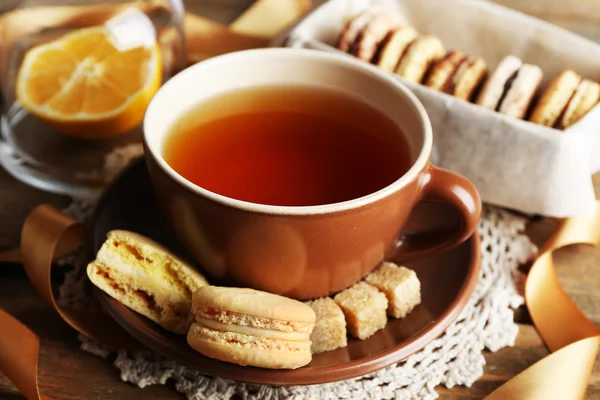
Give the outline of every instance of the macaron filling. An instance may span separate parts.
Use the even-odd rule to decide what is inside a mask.
[[[199,340],[215,343],[221,343],[240,347],[267,351],[271,351],[295,353],[306,353],[310,354],[311,341],[291,341],[246,334],[237,332],[216,330],[204,326],[198,323],[196,323],[191,326],[188,337],[192,336]]]
[[[210,307],[194,306],[193,312],[197,319],[202,318],[230,325],[237,325],[286,332],[292,332],[311,333],[314,323],[299,322],[269,318],[239,313]]]
[[[295,341],[308,341],[310,337],[309,333],[297,332],[285,332],[277,330],[264,329],[245,325],[228,324],[222,323],[217,321],[199,317],[196,317],[196,322],[206,328],[222,331],[228,331],[241,333],[249,335],[260,336],[276,339]]]

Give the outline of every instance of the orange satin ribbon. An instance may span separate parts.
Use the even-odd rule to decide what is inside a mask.
[[[600,330],[584,316],[582,312],[570,298],[559,283],[554,266],[552,252],[560,248],[575,244],[597,245],[600,240],[600,202],[597,200],[593,216],[577,217],[563,220],[555,233],[547,242],[538,258],[530,269],[525,286],[525,300],[532,319],[540,335],[552,353],[527,369],[500,387],[485,399],[492,400],[525,399],[551,399],[570,400],[583,399],[600,345]]]
[[[26,219],[21,233],[21,251],[23,264],[30,281],[42,296],[69,325],[79,332],[91,338],[114,348],[137,349],[146,349],[106,314],[97,314],[58,305],[54,297],[50,278],[53,260],[73,252],[84,243],[85,229],[83,225],[73,220],[51,206],[43,205],[35,209]],[[44,398],[38,390],[37,372],[40,342],[38,337],[24,325],[0,309],[0,369],[29,400],[38,400]]]

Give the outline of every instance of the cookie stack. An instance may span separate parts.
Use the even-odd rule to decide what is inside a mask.
[[[535,108],[530,118],[532,122],[560,129],[564,129],[569,127],[579,120],[593,108],[600,101],[600,84],[583,78],[571,70],[566,70],[557,76],[549,85],[542,95]]]
[[[372,63],[389,72],[393,72],[414,83],[422,83],[433,89],[470,101],[487,72],[487,65],[483,59],[471,56],[456,50],[447,52],[440,38],[429,35],[420,35],[414,28],[403,25],[400,16],[394,13],[378,13],[367,10],[349,20],[338,39],[337,48],[365,61]]]
[[[384,70],[395,73],[412,82],[419,83],[436,90],[514,118],[525,119],[538,124],[558,129],[566,129],[587,114],[600,100],[600,84],[583,78],[573,71],[567,70],[558,75],[539,97],[538,93],[543,79],[543,71],[539,66],[525,63],[513,55],[505,57],[489,77],[487,64],[482,58],[469,55],[459,50],[446,51],[440,39],[430,35],[421,35],[414,29],[402,23],[402,18],[398,13],[366,10],[353,17],[347,22],[338,39],[337,48],[358,58],[376,65]]]

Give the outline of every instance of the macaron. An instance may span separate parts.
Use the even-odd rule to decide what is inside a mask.
[[[374,62],[379,67],[386,71],[393,72],[396,68],[400,60],[414,40],[417,38],[418,34],[416,30],[410,27],[400,27],[391,32],[382,44],[379,52]]]
[[[353,55],[362,60],[369,62],[373,59],[379,49],[379,47],[386,38],[393,30],[401,25],[401,19],[398,13],[378,13],[366,24],[357,38],[353,46],[351,51]]]
[[[193,296],[192,309],[196,322],[191,326],[187,338],[188,344],[198,352],[208,357],[244,366],[251,366],[274,369],[294,369],[308,364],[312,360],[310,336],[314,327],[316,316],[311,307],[301,302],[278,295],[246,288],[237,288],[206,286],[196,291]]]
[[[485,77],[487,72],[487,65],[483,59],[469,56],[462,52],[457,50],[452,50],[433,64],[426,80],[425,85],[433,89],[444,92],[464,100],[470,100],[476,90]]]
[[[583,79],[571,99],[560,121],[560,128],[565,129],[569,127],[578,121],[594,107],[597,105],[600,100],[600,84],[586,79]]]
[[[359,13],[350,19],[348,21],[344,27],[338,39],[338,42],[336,46],[339,50],[346,52],[350,51],[356,40],[364,28],[374,16],[373,12],[369,10],[364,11]]]
[[[443,45],[439,38],[432,36],[420,36],[411,44],[405,54],[401,59],[395,71],[399,75],[410,81],[417,83],[421,82],[432,64],[443,57],[446,53]]]
[[[543,76],[542,70],[537,66],[529,64],[524,64],[521,60],[514,56],[508,56],[502,60],[490,78],[486,83],[477,100],[477,104],[485,108],[497,111],[505,115],[521,119],[525,116],[534,97],[541,83]]]
[[[554,126],[563,113],[580,84],[583,79],[577,73],[571,70],[565,70],[553,79],[543,93],[536,105],[530,118],[530,121],[539,124],[550,127]]]
[[[87,275],[93,284],[124,305],[145,316],[167,329],[178,334],[186,335],[193,320],[191,308],[193,291],[208,284],[204,277],[194,269],[162,246],[146,237],[133,232],[118,230],[109,232],[95,259],[87,267]]]

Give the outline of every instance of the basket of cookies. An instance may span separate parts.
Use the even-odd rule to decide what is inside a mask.
[[[600,59],[600,46],[552,25],[491,3],[462,0],[331,0],[318,8],[291,31],[286,40],[286,46],[335,52],[369,63],[372,67],[385,70],[408,86],[424,105],[434,128],[434,163],[464,175],[476,185],[484,201],[528,213],[559,217],[586,214],[592,210],[595,199],[591,174],[600,169],[600,141],[595,129],[600,119],[600,87],[597,66]]]

